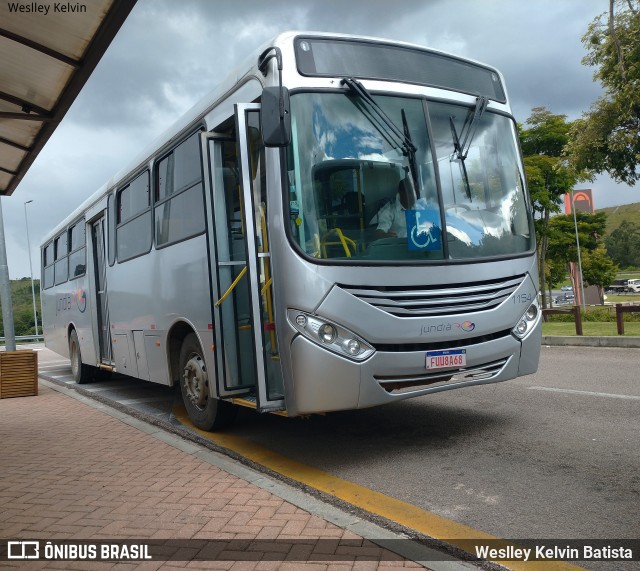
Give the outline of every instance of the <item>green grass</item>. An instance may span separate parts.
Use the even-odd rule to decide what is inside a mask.
[[[583,332],[584,336],[618,336],[616,322],[589,322],[583,321]],[[542,334],[545,335],[571,336],[575,336],[575,324],[572,322],[550,322],[542,324]],[[640,322],[625,322],[624,327],[625,332],[624,336],[640,336]]]
[[[640,294],[636,295],[621,295],[607,294],[607,303],[615,304],[616,303],[632,302],[636,302],[640,301]]]
[[[607,224],[606,231],[609,236],[612,231],[619,227],[623,219],[640,225],[640,203],[634,203],[621,206],[597,209],[598,212],[605,212],[607,215]]]

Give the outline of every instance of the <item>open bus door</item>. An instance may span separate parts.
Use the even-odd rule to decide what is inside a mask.
[[[202,134],[208,221],[210,229],[209,244],[213,303],[214,347],[217,376],[217,390],[220,397],[232,397],[236,403],[257,408],[261,412],[272,412],[285,410],[280,363],[274,324],[272,286],[268,235],[266,223],[266,200],[264,152],[259,127],[260,104],[237,104],[236,109],[235,136],[207,133]]]
[[[96,293],[97,303],[97,321],[99,356],[99,363],[107,365],[112,365],[112,347],[109,314],[106,276],[105,221],[105,217],[101,216],[100,218],[91,223],[91,233],[94,275],[94,284],[92,287]]]

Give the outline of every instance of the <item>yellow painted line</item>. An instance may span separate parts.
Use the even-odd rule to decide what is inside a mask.
[[[174,405],[173,414],[177,420],[201,436],[244,457],[287,477],[347,502],[368,512],[380,516],[435,539],[442,540],[476,556],[475,552],[469,549],[469,540],[492,540],[492,547],[502,548],[513,544],[486,533],[448,519],[405,502],[334,476],[316,468],[281,455],[247,439],[228,433],[213,433],[200,430],[192,424],[183,405]],[[495,562],[515,571],[575,571],[585,569],[566,562],[554,561],[543,562],[537,561],[528,562],[495,560]]]

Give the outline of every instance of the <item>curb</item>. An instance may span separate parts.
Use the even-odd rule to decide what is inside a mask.
[[[640,336],[627,337],[621,336],[554,336],[550,335],[546,336],[542,335],[542,346],[569,346],[592,347],[625,348],[640,348]]]

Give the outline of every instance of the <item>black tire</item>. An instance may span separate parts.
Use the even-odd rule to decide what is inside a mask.
[[[84,384],[93,380],[94,368],[89,365],[83,364],[78,336],[76,331],[74,328],[69,335],[69,354],[71,363],[72,375],[77,384]]]
[[[179,381],[183,401],[188,414],[194,425],[203,430],[210,431],[220,430],[231,426],[235,420],[237,413],[237,408],[234,404],[209,396],[209,382],[210,377],[207,371],[201,347],[195,334],[191,333],[184,340],[180,351],[179,368]],[[213,375],[210,380],[214,382]]]

